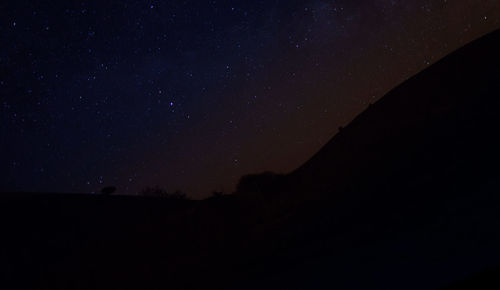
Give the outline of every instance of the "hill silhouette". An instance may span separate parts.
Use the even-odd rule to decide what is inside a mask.
[[[69,195],[4,195],[0,203],[0,217],[3,232],[0,261],[2,280],[29,288],[46,289],[193,289],[206,288],[229,289],[439,289],[471,289],[467,285],[473,285],[475,289],[485,289],[476,274],[500,265],[500,160],[499,115],[500,93],[500,31],[495,31],[452,53],[394,89],[348,124],[305,164],[288,175],[280,176],[268,173],[243,177],[239,193],[200,201],[140,197]],[[487,279],[496,279],[485,271]]]
[[[287,277],[299,277],[291,285],[307,287],[313,280],[318,288],[357,289],[361,288],[408,289],[435,288],[450,281],[500,263],[499,251],[491,244],[499,241],[500,232],[496,230],[500,224],[499,183],[500,139],[497,135],[500,118],[498,111],[500,100],[500,31],[496,31],[456,51],[394,89],[348,124],[305,164],[287,176],[281,185],[281,189],[268,198],[288,207],[273,225],[273,230],[266,240],[287,240],[289,251],[280,248],[282,257],[291,257],[302,251],[304,256],[297,259],[297,272],[285,271],[276,281],[285,281]],[[337,281],[328,279],[334,273]]]

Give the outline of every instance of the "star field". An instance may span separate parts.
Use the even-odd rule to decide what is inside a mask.
[[[158,185],[172,190],[181,189],[197,199],[206,196],[213,190],[232,191],[239,177],[245,174],[264,171],[289,172],[304,162],[357,114],[393,87],[455,49],[488,32],[500,27],[500,3],[494,0],[362,1],[275,1],[85,1],[75,2],[31,1],[8,1],[0,4],[0,173],[0,191],[59,192],[78,193],[97,192],[104,186],[115,185],[120,193],[133,194],[147,186]]]

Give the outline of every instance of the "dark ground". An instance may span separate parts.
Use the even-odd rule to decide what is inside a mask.
[[[171,289],[187,288],[252,289],[439,289],[499,289],[500,281],[500,140],[499,136],[500,114],[500,31],[496,31],[455,52],[393,90],[355,119],[304,165],[295,171],[259,189],[201,201],[190,201],[137,197],[41,194],[4,194],[0,202],[0,279],[8,288],[47,289]]]

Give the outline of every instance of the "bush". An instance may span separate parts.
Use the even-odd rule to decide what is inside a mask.
[[[237,193],[258,193],[269,192],[277,190],[281,182],[285,175],[278,174],[271,172],[263,172],[265,173],[245,175],[241,178],[237,186]]]
[[[116,187],[112,186],[107,186],[109,187],[105,187],[101,189],[101,194],[105,195],[109,195],[115,192],[116,191]]]
[[[213,191],[212,193],[212,197],[218,198],[224,196],[224,193],[221,191]]]
[[[156,187],[147,187],[140,192],[140,195],[144,196],[153,197],[159,197],[167,199],[178,200],[187,200],[188,198],[186,194],[178,190],[174,192],[169,192],[165,189],[162,188],[158,186],[154,186]]]

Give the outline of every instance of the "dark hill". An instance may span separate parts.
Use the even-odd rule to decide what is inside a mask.
[[[461,48],[395,88],[352,121],[307,162],[272,188],[282,188],[268,193],[268,204],[279,204],[281,211],[269,210],[274,223],[267,232],[268,255],[275,255],[276,263],[262,270],[261,274],[272,272],[273,281],[294,281],[289,284],[305,289],[314,282],[314,288],[331,289],[433,289],[500,263],[500,251],[495,245],[500,243],[500,112],[500,31],[496,31]],[[278,271],[283,260],[287,260],[284,272]],[[269,241],[280,241],[283,243],[271,246]]]
[[[458,50],[397,87],[351,122],[303,166],[286,176],[263,175],[265,187],[259,184],[259,176],[247,177],[243,193],[216,197],[203,201],[177,201],[153,198],[130,198],[116,196],[12,195],[3,197],[0,203],[1,237],[0,278],[7,283],[34,289],[189,289],[211,288],[224,289],[433,289],[471,285],[482,290],[477,278],[453,283],[500,265],[500,141],[498,137],[500,121],[500,31],[496,31]],[[488,281],[496,279],[486,271]]]
[[[372,187],[376,184],[393,184],[397,181],[408,182],[408,178],[443,175],[450,170],[471,161],[471,166],[481,166],[476,169],[488,171],[497,167],[497,144],[500,97],[500,32],[496,31],[456,51],[394,89],[356,118],[307,162],[290,175],[295,186],[302,185],[309,190],[332,194],[339,191],[339,187],[353,190],[358,187]]]

